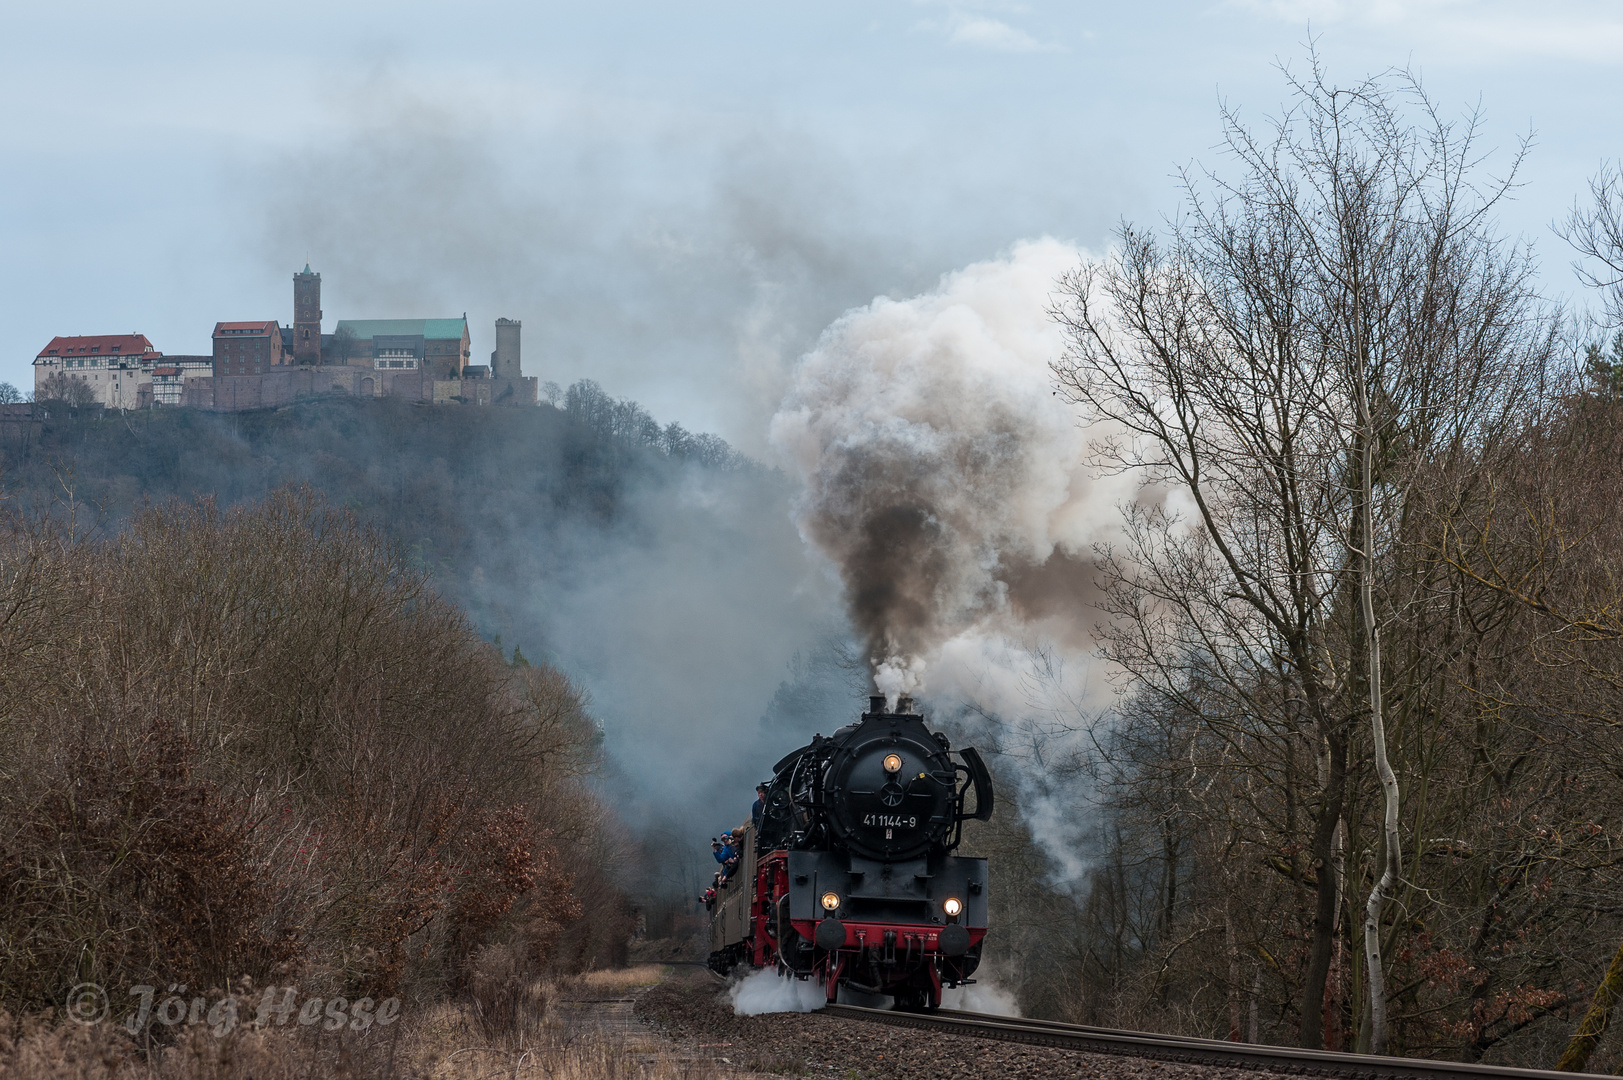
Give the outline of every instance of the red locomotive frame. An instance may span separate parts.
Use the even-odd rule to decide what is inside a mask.
[[[893,949],[897,977],[892,984],[868,987],[876,992],[890,992],[914,982],[922,972],[929,979],[928,996],[918,1003],[928,1008],[939,1007],[943,986],[943,967],[947,967],[948,981],[953,985],[972,981],[962,969],[963,954],[951,955],[941,950],[940,937],[945,925],[892,921],[841,921],[844,943],[835,949],[818,948],[810,975],[825,988],[829,1002],[835,1001],[845,968],[867,949]],[[790,893],[789,852],[780,849],[762,856],[756,864],[748,917],[748,955],[744,962],[755,968],[777,967],[782,973],[807,974],[780,962],[775,928],[777,911]],[[790,924],[801,939],[819,942],[819,927],[825,920],[813,918],[791,918]],[[970,951],[977,953],[987,931],[987,927],[967,927]]]

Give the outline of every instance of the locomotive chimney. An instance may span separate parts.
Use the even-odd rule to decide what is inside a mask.
[[[876,715],[883,713],[886,700],[885,695],[872,695],[870,698],[869,712]]]

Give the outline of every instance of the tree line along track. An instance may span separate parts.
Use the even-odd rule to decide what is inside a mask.
[[[1383,1080],[1456,1080],[1467,1077],[1536,1080],[1564,1080],[1601,1074],[1576,1073],[1322,1051],[1098,1028],[1049,1021],[997,1016],[943,1009],[928,1013],[901,1012],[831,1004],[822,1010],[826,1014],[862,1021],[1099,1054],[1138,1058],[1186,1065],[1215,1066],[1296,1075]]]

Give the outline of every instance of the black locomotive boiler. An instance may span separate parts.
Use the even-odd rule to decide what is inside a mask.
[[[899,1007],[932,1008],[940,1005],[942,989],[972,981],[987,929],[987,860],[956,856],[965,820],[990,818],[994,798],[989,773],[975,749],[954,750],[945,734],[931,731],[906,696],[892,712],[877,695],[859,721],[814,741],[778,761],[766,795],[762,825],[745,829],[740,868],[720,891],[711,922],[711,967],[724,975],[740,965],[777,968],[782,974],[819,981],[833,1001],[841,985],[894,997]]]

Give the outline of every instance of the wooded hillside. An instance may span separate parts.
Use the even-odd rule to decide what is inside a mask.
[[[679,424],[659,425],[635,403],[611,398],[590,381],[572,385],[557,408],[432,408],[388,399],[366,400],[337,395],[311,399],[281,409],[225,414],[173,408],[124,413],[56,406],[38,429],[13,424],[0,440],[0,488],[15,506],[64,501],[78,505],[80,522],[116,525],[150,503],[207,496],[223,507],[262,498],[282,485],[301,485],[380,528],[403,548],[411,565],[433,573],[438,590],[465,605],[488,634],[507,631],[508,642],[543,654],[542,632],[502,595],[501,579],[521,575],[529,582],[566,571],[582,544],[622,523],[635,494],[671,485],[684,467],[738,474],[741,481],[771,484],[771,476],[713,436],[688,433]]]

